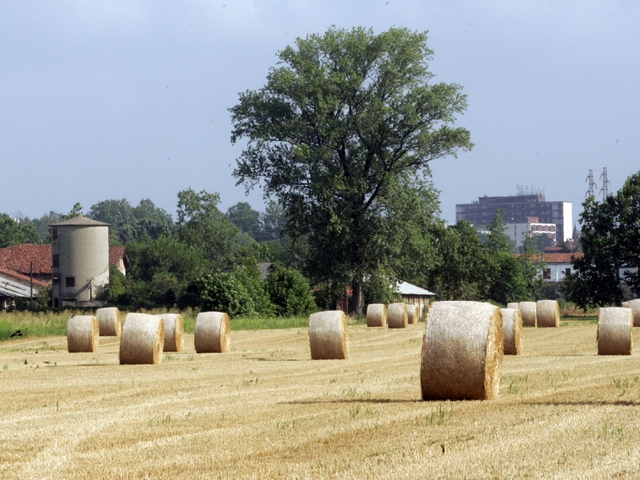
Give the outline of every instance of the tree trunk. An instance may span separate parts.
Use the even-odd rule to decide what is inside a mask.
[[[363,284],[363,280],[354,280],[352,283],[352,307],[351,311],[357,315],[364,315],[364,303]]]

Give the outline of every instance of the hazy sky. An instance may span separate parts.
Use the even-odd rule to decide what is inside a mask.
[[[430,67],[436,80],[461,84],[468,96],[469,108],[456,124],[469,128],[475,147],[471,152],[431,162],[434,184],[441,192],[442,217],[455,222],[455,203],[470,203],[480,196],[514,195],[518,185],[543,187],[548,200],[573,202],[575,223],[587,190],[586,178],[591,168],[599,190],[603,168],[607,168],[611,191],[619,189],[626,177],[640,168],[640,2],[628,0],[505,1],[501,0],[413,0],[321,1],[291,0],[149,1],[135,0],[35,1],[0,1],[0,212],[37,217],[51,210],[66,213],[79,201],[86,211],[100,200],[126,198],[135,206],[143,197],[174,214],[179,190],[190,188],[220,193],[222,211],[239,201],[249,201],[258,210],[264,209],[261,191],[246,195],[231,174],[243,146],[230,144],[231,123],[228,109],[238,102],[238,92],[262,87],[279,51],[299,37],[324,32],[332,25],[342,28],[371,27],[377,33],[394,26],[429,32],[429,45],[436,53]]]

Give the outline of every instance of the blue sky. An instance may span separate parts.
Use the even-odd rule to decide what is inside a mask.
[[[603,185],[600,176],[606,166],[611,190],[619,189],[626,177],[640,169],[640,2],[589,0],[545,1],[454,0],[324,1],[287,0],[157,1],[128,0],[94,1],[37,1],[0,2],[0,163],[1,169],[0,212],[37,218],[50,210],[66,213],[79,201],[86,211],[100,200],[126,198],[135,205],[144,197],[174,214],[179,191],[188,188],[220,193],[222,210],[244,200],[262,211],[264,198],[258,190],[247,196],[231,174],[243,144],[230,144],[231,123],[228,109],[238,101],[238,92],[263,87],[269,68],[275,65],[277,52],[299,37],[326,31],[332,24],[340,28],[371,27],[377,33],[394,26],[429,32],[429,45],[435,52],[430,67],[437,81],[459,83],[468,96],[469,108],[456,124],[469,128],[475,147],[471,152],[432,162],[433,183],[441,192],[442,217],[453,223],[456,203],[470,203],[482,195],[514,195],[517,185],[543,187],[548,200],[573,202],[575,222],[587,189],[586,178],[592,168],[598,189]]]

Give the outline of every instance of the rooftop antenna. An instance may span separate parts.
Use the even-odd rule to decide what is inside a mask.
[[[591,168],[587,177],[585,181],[589,184],[587,192],[585,196],[585,198],[590,198],[595,196],[595,190],[597,186],[593,178],[593,171]]]
[[[603,200],[604,200],[609,196],[608,189],[609,185],[610,187],[610,182],[608,181],[607,174],[607,169],[608,168],[604,167],[603,172],[600,177],[602,179],[603,185],[600,191],[603,195]]]

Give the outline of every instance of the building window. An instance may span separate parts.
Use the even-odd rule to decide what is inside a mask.
[[[52,261],[52,266],[55,268],[59,267],[59,254],[53,254]]]
[[[52,238],[53,240],[57,240],[58,236],[57,228],[53,228],[52,231]]]
[[[565,276],[567,276],[571,274],[571,268],[566,268],[564,274],[565,272]]]
[[[550,279],[551,277],[551,269],[549,268],[545,268],[543,272],[543,279]]]
[[[66,277],[65,279],[65,283],[66,287],[75,287],[75,277]]]

